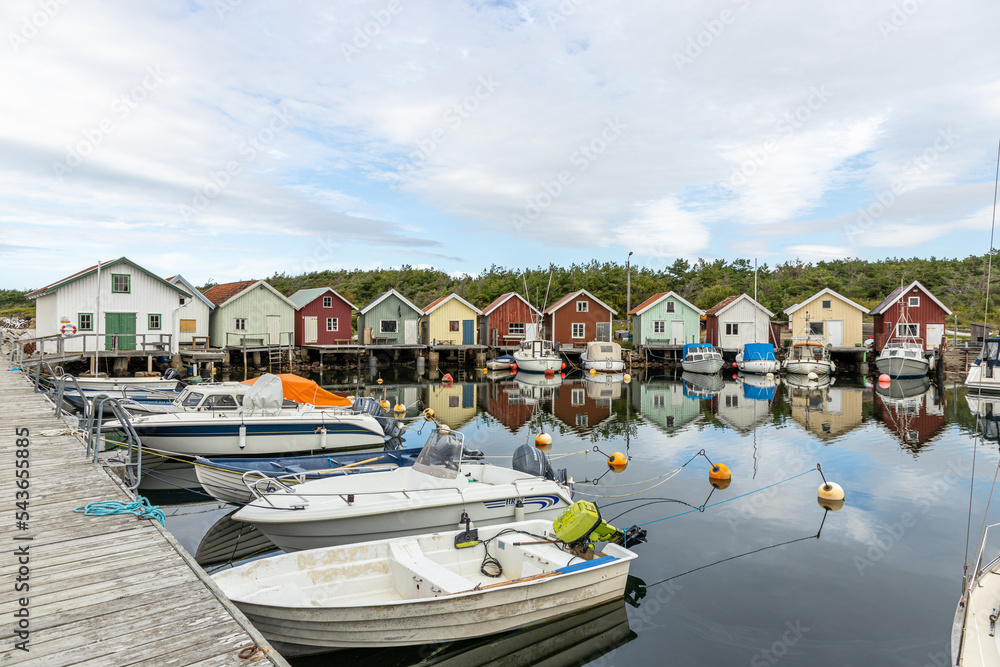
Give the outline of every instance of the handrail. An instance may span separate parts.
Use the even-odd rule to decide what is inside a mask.
[[[93,446],[92,461],[96,465],[98,459],[101,427],[103,423],[103,418],[105,405],[110,405],[112,413],[124,430],[127,439],[125,445],[127,452],[125,464],[126,476],[125,483],[129,490],[135,492],[141,480],[142,474],[142,445],[141,440],[134,428],[129,413],[121,404],[119,399],[104,395],[95,397],[91,411],[91,419],[88,423],[87,436],[87,455],[91,457],[91,450]],[[137,460],[133,463],[133,450]]]

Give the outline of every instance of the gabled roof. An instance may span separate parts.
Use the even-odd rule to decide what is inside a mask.
[[[298,306],[282,294],[279,291],[264,280],[251,280],[247,281],[241,281],[216,285],[205,291],[204,296],[210,300],[218,306],[234,300],[251,291],[259,286],[263,286],[289,305],[294,309],[298,311]]]
[[[448,301],[454,299],[456,299],[479,315],[483,314],[480,310],[456,294],[454,293],[439,298],[429,304],[423,310],[423,314],[428,315]]]
[[[182,276],[179,274],[166,279],[172,284],[182,284],[194,296],[206,304],[210,311],[215,309],[215,304],[205,297],[201,292]]]
[[[318,288],[311,288],[299,290],[288,297],[296,306],[297,309],[300,309],[328,292],[339,298],[347,304],[354,311],[357,307],[333,289],[328,287],[320,287]]]
[[[53,293],[64,286],[93,274],[97,273],[98,265],[94,265],[42,288],[26,293],[25,298],[33,299]],[[176,291],[186,297],[192,297],[190,293],[154,274],[123,256],[115,260],[100,263],[99,265],[102,271],[106,270],[121,263],[125,263],[140,271],[146,275]]]
[[[596,297],[585,290],[581,289],[566,295],[544,310],[544,314],[551,314],[565,305],[570,301],[582,295],[585,295],[605,308],[612,314],[617,314],[617,311]]]
[[[899,287],[892,291],[884,300],[868,313],[870,315],[882,314],[892,305],[897,302],[903,294],[907,294],[915,287],[917,287],[940,307],[949,315],[953,312],[942,303],[925,287],[920,282],[915,280],[909,285],[905,287]]]
[[[824,295],[831,295],[852,306],[860,310],[867,315],[868,309],[856,303],[828,288],[826,288],[797,304],[785,309],[785,313],[790,315],[801,308],[805,305],[815,300]]]
[[[376,297],[363,308],[359,310],[359,314],[364,314],[366,313],[379,303],[391,295],[394,295],[406,304],[418,314],[423,314],[423,311],[404,297],[394,289],[390,289]]]
[[[710,308],[706,311],[706,315],[710,316],[714,315],[719,316],[724,312],[735,306],[737,302],[745,299],[753,306],[766,313],[769,317],[774,317],[774,313],[744,293],[740,295],[735,295],[727,297],[714,306]]]
[[[488,305],[482,312],[483,315],[489,315],[498,308],[510,299],[515,297],[524,303],[535,313],[541,315],[540,311],[529,303],[526,299],[516,292],[509,292],[500,296]]]
[[[700,315],[704,315],[706,313],[672,291],[664,293],[660,293],[653,295],[628,313],[630,315],[638,315],[660,302],[668,298],[672,298],[684,304],[696,312]]]

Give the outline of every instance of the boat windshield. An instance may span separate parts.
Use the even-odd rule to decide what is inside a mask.
[[[1000,365],[1000,338],[990,338],[985,341],[979,356],[976,361],[977,364],[985,360],[989,366],[995,366]]]
[[[179,397],[182,406],[187,407],[194,407],[198,406],[204,397],[201,393],[190,391],[186,391],[182,397]]]
[[[413,465],[413,470],[436,477],[447,479],[456,479],[459,473],[463,450],[463,444],[464,438],[461,434],[448,429],[440,428],[432,432]]]

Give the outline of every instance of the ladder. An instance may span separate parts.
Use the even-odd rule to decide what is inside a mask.
[[[464,365],[465,365],[466,361],[466,351],[465,349],[461,349],[459,350],[458,351],[458,360],[459,364]]]
[[[273,365],[277,365],[279,372],[280,372],[282,364],[282,352],[280,346],[278,347],[268,347],[268,359],[269,371],[271,371]]]

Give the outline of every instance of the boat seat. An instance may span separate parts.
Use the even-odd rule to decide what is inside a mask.
[[[390,555],[394,561],[430,586],[440,589],[441,594],[452,594],[470,590],[474,587],[474,583],[424,555],[416,542],[399,542],[390,544]],[[433,590],[425,594],[432,595]]]

